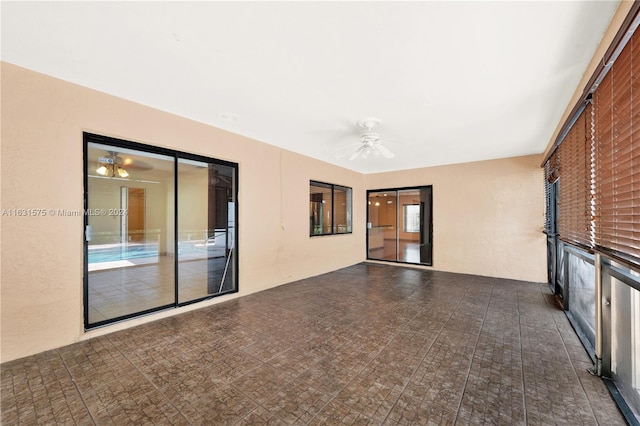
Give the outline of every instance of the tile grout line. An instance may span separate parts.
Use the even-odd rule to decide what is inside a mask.
[[[352,378],[337,392],[335,394],[307,423],[308,424],[312,422],[332,401],[358,377],[357,373],[353,378]],[[383,346],[370,361],[363,366],[360,370],[360,372],[370,365],[390,344],[399,333],[399,331],[403,330],[407,326],[406,324],[396,330],[392,338],[390,338],[386,345]],[[417,365],[416,368],[409,379],[407,383],[403,388],[403,391],[400,392],[401,395],[404,390],[417,369],[426,355],[422,359]],[[382,423],[384,423],[400,396],[397,398],[394,402]],[[420,314],[424,309],[424,308],[412,316],[407,322],[408,323],[414,318]],[[427,350],[427,354],[428,352],[435,341],[435,338]],[[454,314],[452,313],[449,318]]]
[[[518,333],[520,348],[521,372],[521,376],[523,388],[523,401],[524,419],[525,425],[528,424],[528,416],[526,384],[525,373],[524,352],[523,348],[522,329],[522,317],[520,308],[518,287],[516,287],[516,308],[518,316]]]
[[[337,396],[353,382],[358,376],[357,374],[349,380],[340,390],[336,392],[334,396],[329,399],[327,403],[322,406],[318,411],[307,423],[308,424],[312,422],[331,402],[335,400]],[[372,363],[382,352],[382,351],[386,349],[393,340],[398,333],[396,332],[390,340],[376,353],[374,357],[361,368],[358,373],[362,371]]]
[[[434,344],[438,339],[458,308],[461,302],[461,298],[459,298],[457,304],[452,310],[449,316],[438,332],[437,335],[426,350],[425,354],[417,364],[417,365],[413,372],[408,379],[406,384],[401,390],[399,395],[392,404],[390,409],[382,422],[384,424],[395,407],[409,384],[416,374],[419,368],[427,357],[432,348]],[[466,289],[463,297],[467,295],[468,289]]]
[[[554,317],[554,323],[556,331],[557,331],[568,359],[571,366],[571,370],[574,376],[577,380],[581,388],[588,403],[591,414],[596,424],[600,424],[593,408],[592,403],[582,381],[578,375],[577,370],[574,363],[572,358],[568,351],[566,343],[561,331],[558,327],[558,324]],[[565,313],[564,319],[568,321]]]
[[[180,415],[190,426],[194,424],[186,418],[184,414],[174,403],[171,399],[166,396],[158,386],[137,366],[118,346],[115,342],[111,340],[112,335],[109,334],[105,336],[108,340],[118,351],[144,378],[170,405],[175,408]]]
[[[464,398],[466,391],[469,377],[477,349],[478,343],[480,339],[481,334],[485,324],[487,315],[493,294],[495,286],[493,284],[491,287],[491,292],[485,310],[483,317],[482,323],[478,332],[474,346],[473,354],[472,352],[471,356],[470,361],[467,372],[464,385],[461,394],[458,406],[456,410],[456,414],[453,420],[454,426],[457,422],[457,421]]]
[[[69,377],[79,395],[82,402],[94,425],[98,425],[98,424],[93,414],[89,408],[86,401],[75,380],[73,375],[70,370],[64,358],[61,354],[59,349],[56,349],[56,353],[62,362]],[[75,423],[75,418],[74,421]]]

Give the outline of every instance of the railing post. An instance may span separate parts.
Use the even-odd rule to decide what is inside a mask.
[[[593,375],[602,376],[603,337],[603,303],[602,274],[602,261],[600,253],[595,253],[594,265],[595,269],[595,312],[596,316],[595,327],[595,365],[591,371]]]

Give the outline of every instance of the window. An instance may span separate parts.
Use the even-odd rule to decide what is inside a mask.
[[[404,204],[403,207],[403,216],[404,218],[403,225],[404,223],[403,232],[411,233],[415,233],[420,232],[420,204]]]
[[[348,187],[314,181],[310,181],[310,197],[309,210],[310,236],[352,233],[351,217],[352,211],[352,189]]]

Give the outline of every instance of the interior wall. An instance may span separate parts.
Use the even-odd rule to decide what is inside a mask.
[[[188,175],[185,173],[179,173],[178,180],[178,207],[180,214],[178,220],[179,235],[181,239],[186,239],[203,240],[207,238],[209,224],[208,221],[208,199],[209,195],[208,186],[208,178],[209,174],[208,169],[204,169],[194,175]]]
[[[363,175],[219,129],[59,80],[3,62],[1,66],[2,147],[0,153],[2,173],[0,201],[2,209],[25,209],[26,215],[6,215],[2,217],[1,288],[1,340],[0,361],[4,362],[166,316],[220,302],[293,281],[355,264],[365,259],[365,191]],[[57,209],[83,211],[83,131],[154,145],[239,163],[239,293],[121,323],[85,333],[83,329],[83,216],[57,216]],[[309,238],[309,180],[329,182],[353,188],[353,234]]]
[[[144,217],[145,229],[148,241],[157,241],[160,254],[173,253],[173,247],[169,247],[166,229],[167,219],[167,196],[170,186],[172,194],[172,186],[163,182],[157,183],[130,182],[106,179],[89,179],[88,184],[92,197],[89,197],[89,210],[94,211],[101,209],[109,210],[121,206],[121,196],[120,191],[122,187],[145,189],[145,204]],[[99,244],[120,243],[121,223],[122,216],[116,215],[96,215],[91,217],[91,224],[93,228],[93,242]],[[174,196],[170,196],[171,202]],[[70,209],[76,211],[78,209]]]
[[[542,229],[544,218],[544,200],[543,173],[539,165],[542,159],[541,155],[518,157],[366,175],[367,190],[433,185],[433,269],[453,272],[540,282],[546,282],[546,241]]]

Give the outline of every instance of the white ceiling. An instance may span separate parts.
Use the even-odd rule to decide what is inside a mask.
[[[367,173],[541,153],[549,141],[619,2],[615,1],[487,2],[324,2],[1,2],[1,60],[228,130],[357,171]],[[396,154],[396,158],[372,157],[349,161],[350,149],[336,149],[360,140],[356,121],[367,116],[379,117],[383,123],[376,129]],[[225,119],[225,115],[238,115],[236,120]]]

